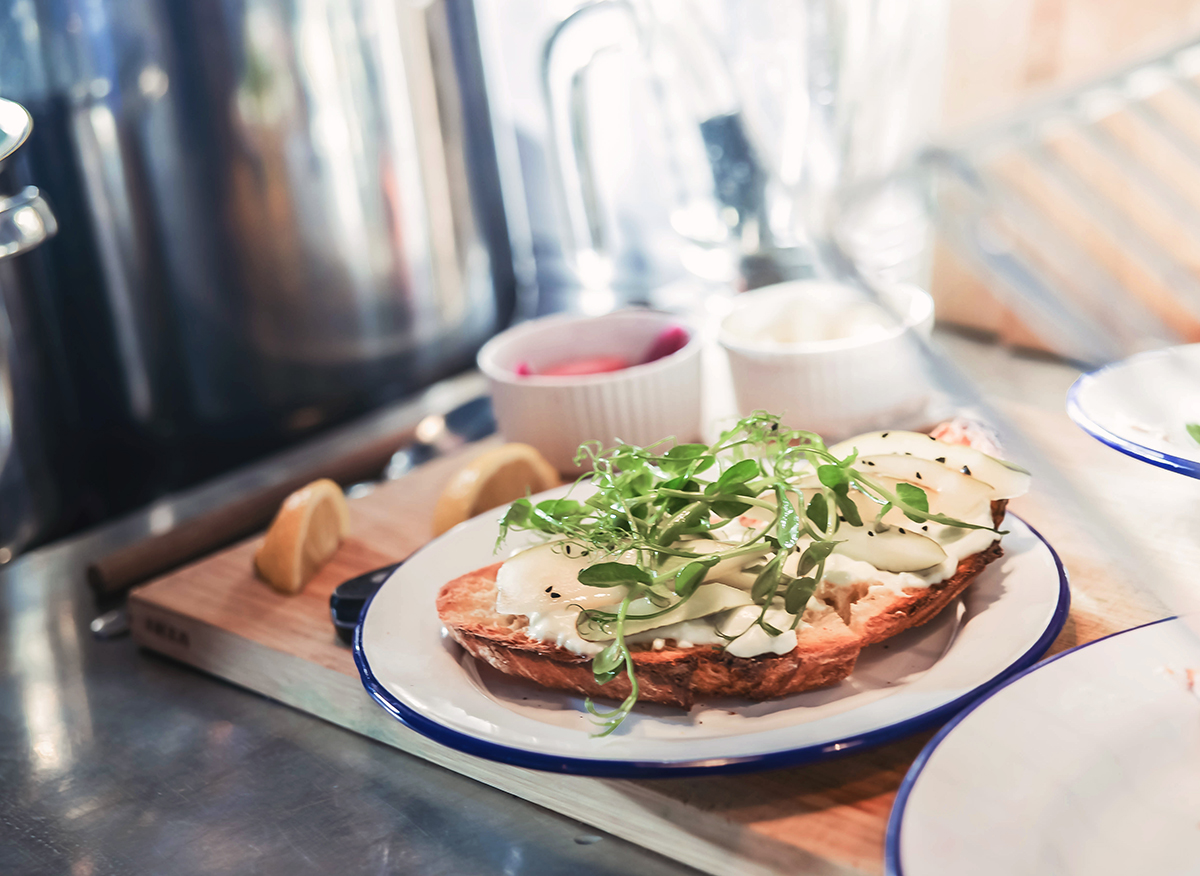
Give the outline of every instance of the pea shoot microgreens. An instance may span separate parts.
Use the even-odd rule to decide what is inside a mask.
[[[502,520],[498,545],[511,530],[533,530],[562,538],[599,560],[578,572],[579,583],[602,588],[626,587],[626,594],[615,611],[581,608],[576,626],[583,639],[609,642],[591,661],[595,680],[602,685],[626,672],[631,691],[617,708],[604,710],[587,700],[602,737],[614,731],[638,701],[638,685],[631,652],[625,640],[626,622],[662,616],[692,598],[710,569],[723,560],[745,555],[758,571],[749,592],[759,611],[755,623],[773,637],[783,632],[767,620],[769,609],[783,608],[791,617],[789,628],[795,630],[837,544],[839,525],[864,526],[860,511],[849,491],[854,487],[880,507],[870,527],[881,528],[883,517],[895,507],[912,520],[976,529],[991,529],[930,512],[926,491],[903,481],[890,488],[853,467],[857,452],[839,460],[816,433],[783,428],[777,416],[758,411],[722,434],[716,443],[639,447],[622,443],[605,450],[598,441],[581,446],[576,462],[590,461],[595,492],[582,502],[567,497],[534,503],[527,498],[516,501]],[[696,550],[698,540],[713,540],[713,533],[753,508],[763,509],[770,519],[736,544],[717,550]],[[642,598],[658,610],[630,615],[631,605]],[[800,550],[795,576],[784,570],[785,559]]]

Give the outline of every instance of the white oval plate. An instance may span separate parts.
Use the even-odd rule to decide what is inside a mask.
[[[996,876],[1174,874],[1200,872],[1200,692],[1200,640],[1181,619],[1168,619],[1090,643],[1059,655],[1022,674],[947,725],[926,747],[903,782],[888,826],[887,872],[896,876]]]
[[[959,600],[926,625],[864,650],[851,677],[836,686],[763,703],[726,699],[698,705],[688,712],[654,704],[639,705],[612,736],[593,738],[595,726],[580,696],[543,689],[477,663],[446,635],[435,612],[435,596],[444,582],[496,561],[494,549],[502,509],[465,522],[412,555],[369,602],[355,636],[355,659],[367,691],[396,718],[435,741],[477,755],[532,768],[592,775],[644,777],[721,770],[765,769],[824,758],[903,736],[948,716],[992,686],[1036,661],[1061,629],[1069,606],[1068,582],[1058,557],[1037,533],[1011,514],[1006,520],[1005,555],[988,567]],[[528,543],[520,533],[505,545],[505,554]],[[565,488],[543,496],[563,495]]]
[[[1081,376],[1068,391],[1067,408],[1069,416],[1084,430],[1108,446],[1151,464],[1200,479],[1200,446],[1186,432],[1186,423],[1200,423],[1200,343],[1140,354]]]

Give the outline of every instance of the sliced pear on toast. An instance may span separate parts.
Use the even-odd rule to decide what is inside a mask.
[[[939,462],[954,470],[971,476],[989,485],[992,489],[992,499],[1014,498],[1028,492],[1031,474],[1018,465],[985,454],[966,445],[944,443],[922,433],[890,430],[865,434],[840,442],[829,449],[841,459],[857,449],[860,457],[882,455],[910,455],[916,458]]]
[[[866,562],[883,571],[896,572],[914,572],[926,569],[944,562],[947,557],[945,550],[934,540],[906,528],[891,526],[877,533],[870,525],[863,527],[841,527],[835,536],[840,542],[833,551],[853,559]]]
[[[994,497],[994,491],[990,485],[972,476],[968,476],[941,463],[912,456],[890,454],[866,456],[856,461],[853,467],[868,477],[877,480],[894,492],[896,483],[905,482],[926,490],[931,512],[945,514],[964,520],[974,520],[988,505]]]
[[[645,597],[631,602],[624,626],[625,635],[629,636],[678,623],[703,617],[733,608],[753,604],[753,600],[746,591],[718,583],[703,584],[689,599],[659,616],[640,620],[638,615],[648,615],[661,610]]]
[[[975,521],[986,514],[994,493],[990,485],[956,471],[943,464],[914,457],[890,454],[864,457],[852,464],[855,469],[884,488],[894,493],[898,483],[912,484],[926,491],[930,511],[966,521]],[[849,494],[864,521],[873,520],[878,513],[881,505],[855,488]],[[798,483],[807,500],[820,485],[816,475],[807,475]],[[902,523],[902,512],[890,511],[884,521]]]

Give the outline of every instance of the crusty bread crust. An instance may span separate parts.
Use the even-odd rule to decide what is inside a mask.
[[[642,645],[630,647],[639,686],[639,700],[690,708],[698,696],[731,696],[763,700],[837,683],[851,673],[862,643],[832,610],[802,630],[797,646],[787,654],[737,658],[714,646],[702,645],[681,649],[671,644],[658,651]],[[596,683],[589,658],[526,635],[526,617],[495,613],[497,563],[457,578],[443,586],[437,597],[437,610],[450,635],[472,655],[507,674],[526,678],[543,686],[598,697],[624,699],[631,687],[625,673],[603,685]]]
[[[849,676],[862,648],[932,619],[968,586],[986,565],[1002,555],[998,540],[986,550],[962,560],[954,576],[937,584],[897,593],[883,589],[871,594],[867,581],[859,593],[817,617],[800,631],[796,648],[785,654],[738,658],[708,644],[679,649],[671,639],[663,649],[630,645],[639,687],[639,700],[690,708],[700,697],[725,696],[764,700],[835,684]],[[528,636],[526,616],[496,613],[496,578],[500,562],[458,577],[441,587],[435,607],[450,636],[476,658],[509,675],[526,678],[542,686],[597,697],[623,699],[631,689],[625,673],[601,686],[594,679],[590,658]],[[993,517],[997,525],[1003,519],[1005,502],[993,502]]]
[[[867,593],[848,606],[848,626],[860,639],[864,647],[881,642],[907,629],[924,624],[933,618],[962,593],[989,563],[1001,556],[1002,552],[998,540],[987,549],[963,559],[959,564],[955,575],[941,582],[924,587],[907,589],[901,593],[882,589]]]
[[[846,600],[837,606],[842,617],[860,638],[864,647],[881,642],[907,629],[922,625],[936,616],[968,587],[986,566],[1003,555],[998,539],[985,550],[961,560],[954,575],[946,580],[924,587],[908,588],[900,593],[881,588],[873,593],[868,589],[871,582],[865,582],[857,593],[841,595],[852,597],[853,601]],[[1005,515],[1007,500],[992,501],[992,516],[995,526],[999,527]]]

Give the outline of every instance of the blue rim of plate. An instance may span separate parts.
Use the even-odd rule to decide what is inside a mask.
[[[946,737],[977,709],[984,705],[1007,688],[1019,682],[1027,676],[1063,658],[1110,639],[1148,627],[1178,619],[1177,615],[1149,622],[1126,630],[1118,631],[1066,650],[1028,668],[997,685],[946,723],[921,751],[905,776],[898,790],[888,822],[885,840],[885,876],[904,876],[900,858],[900,834],[906,806],[915,784],[934,752]]]
[[[465,753],[512,765],[551,772],[612,778],[654,778],[755,771],[793,766],[840,757],[902,738],[937,723],[979,699],[1014,675],[1036,663],[1064,626],[1070,607],[1070,593],[1067,573],[1056,551],[1040,533],[1022,520],[1034,536],[1049,550],[1059,576],[1059,598],[1049,624],[1032,646],[1007,668],[962,696],[922,714],[854,736],[809,746],[738,757],[671,762],[574,758],[542,754],[492,742],[450,728],[402,703],[379,682],[371,669],[362,644],[362,628],[375,596],[365,606],[354,634],[353,655],[365,689],[383,709],[409,728],[438,743]]]
[[[1133,361],[1159,357],[1168,354],[1169,349],[1139,354],[1079,376],[1068,390],[1066,408],[1068,415],[1079,427],[1102,443],[1122,453],[1161,468],[1191,477],[1200,479],[1200,462],[1159,451],[1113,433],[1096,422],[1088,415],[1080,401],[1080,396],[1085,387],[1093,381],[1100,378],[1108,371],[1127,365]]]

